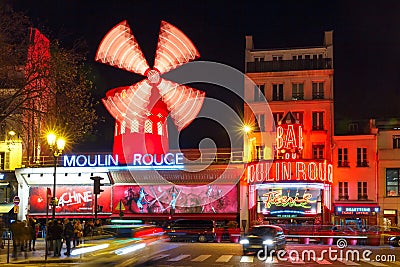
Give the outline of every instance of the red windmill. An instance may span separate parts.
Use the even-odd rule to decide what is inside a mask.
[[[151,70],[127,22],[123,21],[108,32],[101,42],[96,55],[96,60],[103,63],[138,74],[145,76],[144,80],[130,86],[120,87],[110,90],[102,100],[107,109],[116,120],[113,153],[119,155],[119,161],[123,163],[130,163],[134,153],[162,155],[168,151],[168,133],[166,120],[169,113],[179,131],[183,129],[192,122],[199,112],[203,104],[205,93],[196,89],[169,81],[161,77],[165,73],[199,57],[197,49],[185,34],[169,23],[162,21],[159,36],[154,65]]]

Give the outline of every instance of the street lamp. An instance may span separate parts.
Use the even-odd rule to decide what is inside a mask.
[[[253,130],[253,127],[250,125],[245,124],[244,126],[243,124],[242,130],[245,134],[244,143],[243,157],[245,162],[251,162],[252,160],[252,143],[254,139],[255,138],[250,138],[251,134]]]
[[[65,147],[65,141],[62,137],[58,137],[53,133],[49,133],[47,136],[47,141],[54,158],[54,181],[53,185],[52,204],[52,219],[54,223],[55,217],[55,210],[57,205],[56,192],[56,178],[57,162],[58,158],[62,153]]]

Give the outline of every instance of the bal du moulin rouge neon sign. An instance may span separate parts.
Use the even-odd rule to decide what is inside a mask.
[[[300,158],[303,148],[303,130],[301,125],[296,125],[290,124],[285,126],[281,125],[277,126],[276,135],[276,155],[278,160],[273,161],[258,162],[247,167],[247,182],[251,183],[285,181],[300,181],[315,182],[332,183],[333,179],[333,165],[324,160],[317,161],[315,160],[303,160]]]

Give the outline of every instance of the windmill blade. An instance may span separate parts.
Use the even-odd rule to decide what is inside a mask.
[[[186,86],[162,79],[158,87],[162,99],[166,105],[177,128],[180,131],[188,125],[195,119],[201,108],[205,97],[205,93],[199,90]]]
[[[160,30],[159,37],[155,59],[154,68],[158,70],[161,74],[165,73],[199,57],[199,53],[194,45],[188,37],[184,33],[174,26],[162,20]]]
[[[108,110],[111,114],[117,121],[126,120],[133,121],[137,120],[140,125],[142,124],[145,119],[148,105],[149,104],[152,86],[150,86],[146,80],[142,80],[142,81],[128,87],[117,88],[108,92],[106,97],[103,102]]]
[[[150,68],[132,32],[126,20],[118,24],[107,33],[100,44],[96,54],[95,60],[106,64],[138,74],[145,75],[145,72]]]

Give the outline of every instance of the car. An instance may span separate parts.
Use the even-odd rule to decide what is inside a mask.
[[[179,220],[172,221],[167,227],[166,231],[171,241],[176,241],[207,242],[212,242],[216,239],[215,226],[215,222],[212,220],[199,220],[181,219],[177,219]]]
[[[258,225],[252,227],[247,235],[240,239],[240,244],[242,244],[243,250],[243,254],[245,255],[251,252],[259,253],[260,249],[263,252],[268,251],[273,252],[277,252],[281,250],[284,251],[286,247],[286,238],[283,230],[281,227],[274,225]]]
[[[382,237],[383,235],[383,240],[385,244],[388,244],[392,246],[400,247],[400,228],[391,226],[383,226],[380,228],[381,232]]]

